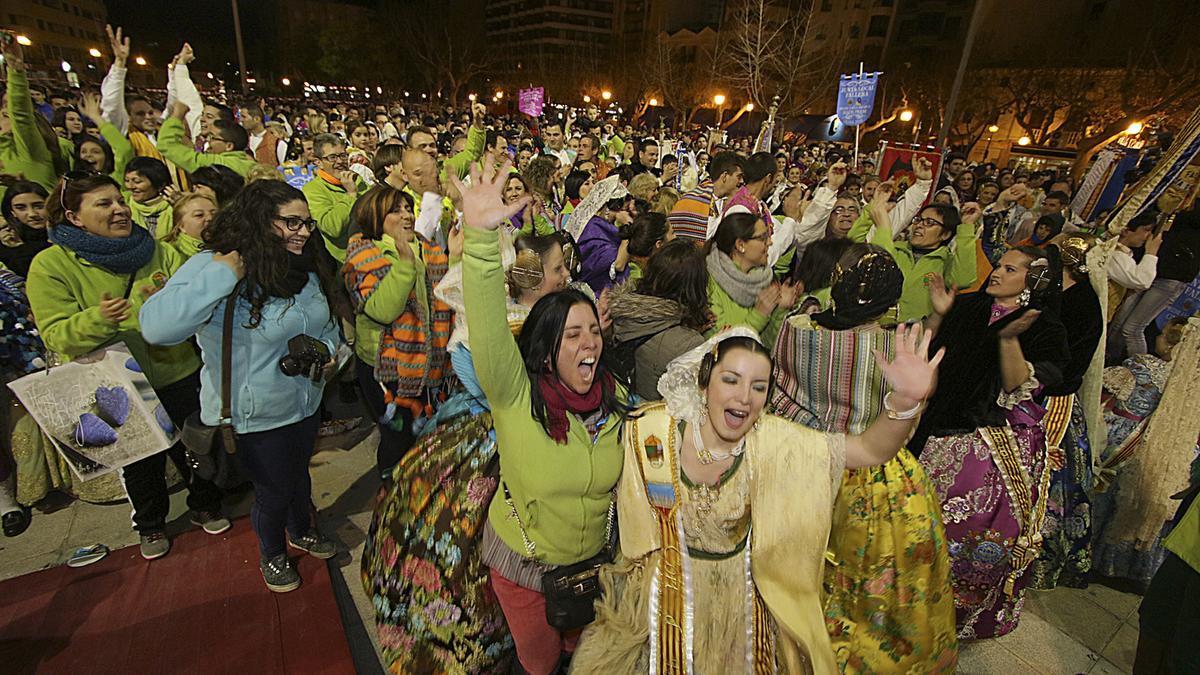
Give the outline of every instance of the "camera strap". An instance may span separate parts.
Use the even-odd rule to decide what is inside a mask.
[[[231,410],[232,360],[232,340],[234,316],[238,291],[242,285],[239,281],[232,293],[226,298],[222,336],[221,351],[222,355],[221,376],[221,405],[219,423],[225,453],[232,454],[236,453],[236,442]]]

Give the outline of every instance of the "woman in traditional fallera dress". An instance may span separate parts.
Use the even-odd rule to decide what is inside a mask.
[[[947,349],[936,392],[909,446],[922,449],[919,457],[938,493],[950,549],[959,640],[1001,636],[1017,627],[1030,565],[1038,554],[1049,478],[1045,437],[1040,421],[1045,411],[1032,402],[1035,392],[1058,383],[1068,357],[1066,331],[1060,322],[1039,310],[1061,281],[1056,266],[1042,249],[1020,248],[1005,252],[983,291],[955,298],[935,283],[932,287],[935,314],[926,322],[938,331],[934,343]]]
[[[908,450],[902,448],[894,458],[881,465],[845,471],[834,507],[829,549],[831,564],[825,566],[825,619],[841,673],[953,673],[957,660],[955,616],[947,543],[936,493],[924,469]],[[775,346],[771,412],[815,430],[840,433],[860,433],[879,414],[887,388],[873,353],[893,354],[895,333],[878,322],[900,299],[903,274],[891,256],[880,247],[856,243],[833,265],[830,309],[813,315],[795,314],[785,321]]]
[[[746,328],[729,329],[672,362],[658,386],[666,402],[647,405],[625,425],[625,466],[617,490],[621,558],[602,573],[604,595],[597,605],[597,620],[586,629],[571,666],[574,673],[726,673],[741,672],[836,673],[836,662],[822,618],[821,577],[833,503],[844,466],[857,467],[883,464],[897,453],[931,389],[940,355],[927,359],[929,338],[918,328],[897,330],[895,359],[879,365],[893,387],[881,415],[860,435],[818,432],[763,412],[770,384],[771,358],[755,332]]]

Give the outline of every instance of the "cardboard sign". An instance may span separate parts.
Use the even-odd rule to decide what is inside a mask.
[[[519,109],[523,113],[535,117],[539,117],[542,113],[544,106],[544,87],[536,87],[538,88],[522,89],[518,91]]]

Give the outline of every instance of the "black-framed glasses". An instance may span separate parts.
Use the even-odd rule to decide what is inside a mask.
[[[748,238],[747,241],[751,241],[756,240],[764,242],[768,242],[771,236],[771,231],[766,231],[760,234],[754,235]]]
[[[276,216],[275,220],[283,225],[286,230],[294,233],[299,231],[302,227],[311,233],[317,228],[318,224],[317,220],[312,218],[305,218],[297,216]]]
[[[913,217],[911,224],[914,225],[922,225],[929,226],[934,225],[940,227],[938,228],[944,227],[944,223],[934,218],[918,215]]]
[[[348,160],[349,154],[345,152],[322,156],[321,159],[328,161],[339,161]]]

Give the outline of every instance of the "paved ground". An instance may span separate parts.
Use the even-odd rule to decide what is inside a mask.
[[[1109,675],[1131,673],[1136,646],[1138,596],[1095,584],[1086,590],[1066,589],[1030,594],[1018,629],[1006,637],[965,646],[960,653],[959,672],[974,675],[1041,673],[1047,675],[1074,675],[1082,672]],[[359,557],[369,522],[378,481],[373,475],[375,434],[350,450],[330,450],[318,453],[312,463],[314,497],[323,531],[338,538],[349,550],[331,561],[344,625],[358,672],[374,675],[383,672],[374,643],[373,613],[359,579]],[[101,542],[114,549],[138,543],[131,529],[128,505],[100,506],[71,501],[52,513],[36,513],[31,528],[17,539],[0,538],[0,580],[63,563],[74,548]],[[183,491],[172,494],[171,533],[188,528]],[[249,494],[228,501],[229,514],[239,516],[249,513]]]

